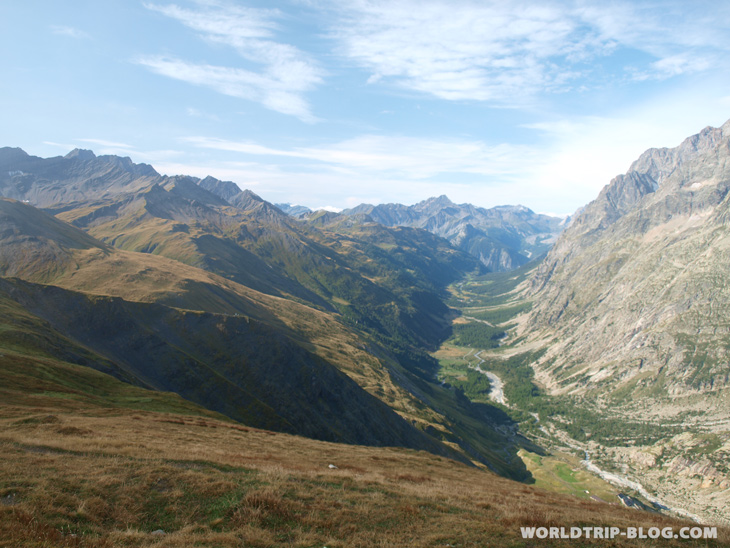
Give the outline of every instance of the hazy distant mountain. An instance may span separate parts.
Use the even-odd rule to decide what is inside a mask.
[[[445,195],[428,199],[412,206],[400,204],[361,205],[336,213],[312,210],[303,206],[292,206],[288,204],[276,204],[283,212],[298,218],[305,219],[319,226],[332,223],[339,224],[343,216],[352,218],[355,223],[376,222],[388,227],[405,226],[424,229],[448,240],[456,247],[465,251],[476,257],[491,271],[505,271],[514,269],[547,252],[569,220],[535,213],[523,206],[500,206],[488,209],[466,204],[455,205]]]
[[[305,206],[289,204],[290,203],[279,203],[274,204],[285,213],[294,217],[301,217],[308,214],[312,212],[312,210]]]
[[[343,211],[342,215],[366,215],[373,221],[388,226],[407,226],[421,228],[445,238],[458,248],[463,250],[478,258],[490,271],[504,271],[513,269],[548,251],[564,227],[564,219],[536,213],[522,206],[500,206],[487,209],[468,204],[454,204],[445,195],[428,199],[412,206],[407,206],[400,204],[362,205]]]

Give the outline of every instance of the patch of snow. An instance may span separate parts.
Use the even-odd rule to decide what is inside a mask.
[[[715,180],[714,182],[712,179],[708,179],[703,181],[693,183],[693,184],[688,187],[689,190],[697,190],[706,186],[714,184]]]

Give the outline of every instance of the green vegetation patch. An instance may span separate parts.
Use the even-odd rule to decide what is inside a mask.
[[[501,324],[514,318],[518,315],[529,311],[532,307],[532,302],[526,301],[515,305],[498,307],[482,311],[470,311],[469,315],[474,318],[492,323],[493,324]]]
[[[467,369],[466,374],[451,380],[450,384],[463,392],[463,394],[473,402],[482,403],[489,403],[489,394],[491,386],[488,377],[479,371],[472,369]]]
[[[583,499],[594,497],[607,502],[612,502],[616,500],[616,489],[606,482],[582,469],[577,459],[571,456],[560,453],[545,455],[539,455],[522,449],[519,454],[535,479],[536,486],[555,492],[567,494]]]
[[[499,347],[501,341],[506,335],[505,331],[484,323],[473,322],[466,324],[456,324],[453,328],[453,337],[455,344],[460,346],[471,347],[482,349],[490,349]]]

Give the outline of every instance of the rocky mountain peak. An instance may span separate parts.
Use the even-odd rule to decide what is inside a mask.
[[[225,200],[228,200],[242,192],[238,185],[230,181],[222,181],[208,175],[197,184],[203,188],[217,195]]]
[[[12,162],[20,160],[25,160],[29,158],[29,156],[23,149],[16,147],[2,147],[0,150],[0,164],[4,167],[12,167]]]
[[[105,155],[101,156],[95,157],[98,161],[106,163],[114,167],[137,177],[155,177],[159,175],[151,165],[143,163],[138,164],[132,161],[130,157],[122,157],[114,155]]]
[[[445,195],[442,195],[438,197],[432,197],[420,202],[414,206],[414,209],[425,211],[437,211],[444,208],[451,207],[456,205]]]
[[[723,173],[726,160],[730,155],[730,121],[719,128],[708,127],[696,134],[685,139],[679,146],[672,148],[653,148],[646,151],[633,163],[625,174],[616,177],[602,189],[598,197],[577,214],[550,253],[533,280],[533,288],[538,289],[544,285],[558,266],[581,254],[586,249],[606,236],[607,232],[620,232],[624,234],[643,233],[677,215],[690,214],[718,203],[724,197],[727,178]]]
[[[343,211],[343,215],[367,214],[372,221],[388,226],[405,226],[425,229],[432,233],[444,238],[460,249],[478,258],[491,271],[511,270],[546,252],[566,225],[560,218],[535,213],[523,206],[502,206],[486,209],[469,204],[456,204],[444,195],[427,199],[412,206],[400,204],[382,204],[376,206],[365,204]]]
[[[727,210],[730,180],[730,127],[726,123],[722,128],[706,128],[674,148],[651,149],[642,154],[627,173],[614,178],[563,233],[531,281],[532,294],[540,304],[533,311],[533,326],[559,326],[571,332],[570,337],[584,341],[575,351],[574,362],[628,363],[634,358],[657,364],[668,362],[686,365],[693,363],[692,353],[684,350],[685,334],[693,334],[687,340],[698,348],[703,344],[716,345],[712,337],[701,332],[695,324],[698,318],[713,318],[715,311],[724,309],[723,274],[727,270],[725,256],[717,252],[728,243],[722,219]],[[693,364],[699,371],[710,358]]]
[[[242,196],[241,198],[246,200],[247,201],[261,203],[266,202],[262,198],[252,191],[248,189],[246,189],[242,191]]]
[[[93,151],[85,149],[76,148],[64,156],[64,158],[69,159],[76,159],[84,161],[96,159],[96,156]]]

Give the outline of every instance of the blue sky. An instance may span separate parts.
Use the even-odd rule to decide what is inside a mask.
[[[540,212],[568,214],[591,200],[612,177],[625,171],[647,147],[675,146],[707,125],[720,126],[730,117],[730,1],[548,1],[300,0],[263,2],[252,0],[91,0],[0,1],[0,99],[3,105],[0,146],[18,146],[37,156],[60,156],[77,147],[148,163],[164,174],[212,175],[250,189],[269,201],[342,208],[363,203],[401,202],[409,205],[437,194],[486,207],[518,203]]]

